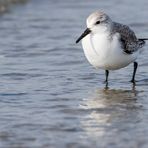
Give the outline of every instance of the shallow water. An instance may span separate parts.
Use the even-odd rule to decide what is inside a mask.
[[[0,96],[0,148],[81,148],[85,147],[102,148],[147,148],[148,146],[148,72],[147,65],[148,45],[145,46],[145,50],[139,58],[139,68],[136,76],[137,82],[135,87],[129,81],[132,75],[133,65],[131,65],[126,68],[116,71],[110,72],[109,83],[109,88],[105,90],[104,77],[104,71],[100,70],[96,70],[89,64],[85,58],[80,44],[76,45],[75,41],[85,28],[85,19],[91,11],[102,9],[108,13],[115,20],[122,23],[130,25],[139,37],[148,37],[148,30],[147,9],[148,1],[144,0],[138,2],[125,0],[119,3],[117,0],[113,1],[95,0],[93,2],[88,0],[84,1],[64,0],[63,1],[57,0],[31,0],[26,4],[12,7],[10,11],[0,16]]]

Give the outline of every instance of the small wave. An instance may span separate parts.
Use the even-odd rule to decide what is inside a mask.
[[[27,93],[0,93],[0,96],[22,96],[27,95]]]

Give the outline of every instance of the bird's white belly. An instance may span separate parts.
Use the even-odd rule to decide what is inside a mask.
[[[135,54],[127,54],[123,52],[123,48],[122,50],[121,47],[120,43],[118,39],[118,34],[114,35],[110,40],[108,34],[102,33],[104,34],[98,34],[94,35],[90,34],[85,37],[82,41],[82,45],[84,50],[85,55],[88,60],[94,67],[106,70],[114,70],[122,68],[135,61],[137,57],[138,53],[138,52],[133,53]]]

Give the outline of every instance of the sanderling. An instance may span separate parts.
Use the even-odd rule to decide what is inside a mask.
[[[96,68],[99,68],[105,70],[105,73],[106,77],[105,82],[109,82],[108,81],[109,70],[116,70],[125,67],[131,63],[134,63],[134,68],[131,82],[135,83],[135,76],[138,65],[137,61],[136,60],[138,56],[141,52],[141,48],[145,45],[145,40],[148,40],[148,38],[142,38],[138,39],[135,34],[128,26],[115,22],[112,21],[108,15],[101,11],[97,11],[93,13],[87,18],[86,24],[87,22],[87,28],[81,36],[77,39],[76,43],[78,43],[82,38],[82,44],[86,58],[90,63],[92,65]]]

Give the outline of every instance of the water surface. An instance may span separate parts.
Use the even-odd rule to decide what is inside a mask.
[[[102,148],[133,148],[137,147],[144,148],[148,147],[148,72],[147,65],[148,45],[145,46],[145,50],[138,60],[139,66],[136,77],[137,82],[135,87],[128,81],[131,79],[133,68],[132,64],[125,68],[117,71],[110,72],[109,83],[109,88],[104,90],[104,71],[100,70],[95,70],[87,61],[84,56],[82,48],[80,44],[76,45],[75,41],[85,28],[85,19],[93,10],[101,9],[105,11],[115,20],[122,23],[130,25],[139,37],[148,37],[148,30],[147,9],[148,1],[144,0],[135,2],[134,0],[130,1],[126,0],[119,3],[117,0],[113,1],[96,0],[92,1],[57,0],[32,0],[25,4],[11,7],[10,11],[0,16],[0,96],[0,148],[7,148],[81,148],[85,147]]]

